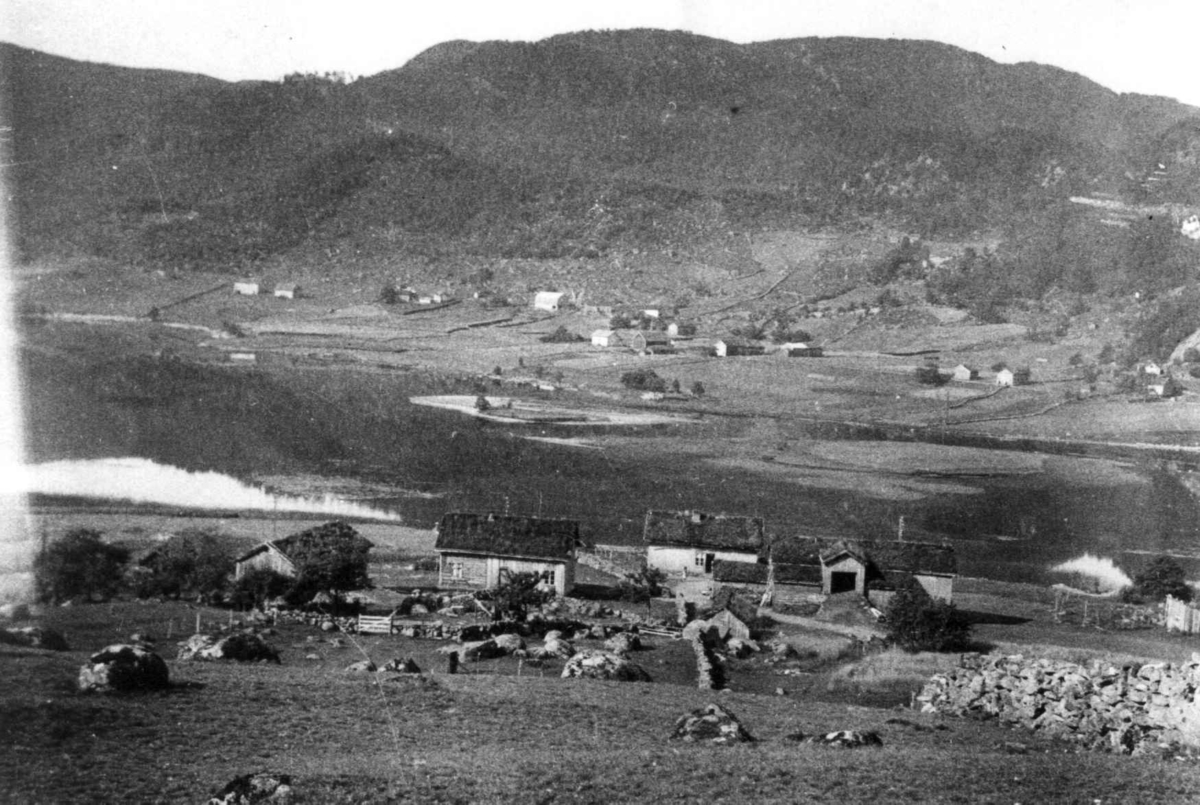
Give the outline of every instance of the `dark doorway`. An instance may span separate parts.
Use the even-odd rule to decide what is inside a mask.
[[[711,553],[706,553],[704,560],[704,571],[706,574],[712,572],[714,560],[715,560],[715,554]]]
[[[831,573],[831,594],[847,592],[852,592],[856,590],[857,572],[838,572],[836,571]]]

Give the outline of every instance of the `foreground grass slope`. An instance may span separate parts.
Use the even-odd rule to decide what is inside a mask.
[[[6,727],[0,740],[0,798],[7,802],[196,802],[236,775],[262,769],[291,774],[301,802],[556,802],[747,801],[785,802],[1186,802],[1200,795],[1200,774],[1192,764],[1090,754],[987,723],[943,720],[906,711],[733,692],[719,694],[666,683],[612,683],[493,673],[486,663],[468,666],[466,675],[447,676],[438,667],[421,678],[378,683],[369,675],[346,674],[344,667],[368,654],[378,662],[409,653],[414,644],[401,638],[371,638],[339,649],[317,632],[288,626],[274,639],[284,655],[282,666],[169,662],[175,685],[169,693],[107,697],[76,695],[72,684],[79,665],[114,634],[165,614],[153,608],[86,606],[50,613],[77,650],[61,654],[7,647],[0,651],[0,715]],[[759,742],[732,748],[678,744],[667,739],[677,716],[715,700],[734,711]],[[833,750],[786,740],[798,730],[808,735],[837,729],[878,730],[885,745],[877,750]]]

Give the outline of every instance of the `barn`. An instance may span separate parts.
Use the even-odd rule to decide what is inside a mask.
[[[730,337],[718,340],[714,344],[714,352],[717,357],[748,356],[761,355],[765,354],[765,346],[761,343],[738,337]]]
[[[964,364],[959,364],[953,369],[952,376],[955,381],[969,381],[978,379],[979,375],[978,369]]]
[[[233,282],[233,293],[241,295],[259,295],[259,285],[257,281],[246,279],[243,279]]]
[[[537,292],[534,297],[533,308],[550,312],[558,312],[560,308],[562,296],[566,295],[562,292]]]
[[[294,283],[280,283],[275,286],[273,294],[276,298],[294,299],[298,294],[298,286]]]
[[[664,354],[673,351],[673,345],[665,332],[659,331],[638,330],[633,333],[629,340],[630,347],[636,352],[642,354]]]
[[[574,585],[576,548],[579,543],[579,526],[577,521],[563,519],[458,512],[445,514],[436,529],[435,549],[439,554],[439,587],[445,589],[493,589],[510,573],[534,572],[541,576],[541,587],[561,595],[568,594]]]
[[[912,578],[934,599],[951,602],[953,594],[953,580],[957,573],[956,555],[952,546],[926,542],[849,540],[809,537],[796,537],[776,540],[767,548],[766,555],[770,568],[768,584],[779,590],[786,584],[813,588],[818,582],[823,595],[851,592],[869,596],[877,606],[884,606],[893,591]]]
[[[299,557],[310,555],[314,552],[346,548],[367,552],[374,545],[345,522],[335,521],[275,540],[263,542],[235,560],[235,578],[240,579],[248,573],[257,570],[269,570],[294,578],[298,572]]]

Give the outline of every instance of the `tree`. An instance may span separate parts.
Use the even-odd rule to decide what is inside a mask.
[[[695,397],[702,397],[706,392],[705,385],[700,381],[698,380],[693,382],[690,390],[692,395]]]
[[[227,587],[234,565],[233,557],[217,535],[207,531],[193,530],[176,535],[163,544],[141,568],[135,591],[139,597],[161,596],[178,598],[182,595],[193,595],[206,604],[218,600]]]
[[[915,376],[918,382],[924,385],[939,386],[943,385],[948,381],[948,377],[940,373],[936,365],[928,364],[916,368],[915,372]]]
[[[474,407],[477,412],[483,413],[491,409],[492,407],[491,403],[487,400],[486,396],[480,395],[475,399]]]
[[[663,589],[663,583],[666,579],[666,574],[659,568],[645,567],[634,573],[628,573],[620,580],[620,587],[621,599],[633,603],[644,603],[650,613],[652,599],[661,596]]]
[[[380,301],[385,304],[390,305],[396,304],[399,300],[400,296],[399,290],[394,283],[388,282],[381,288],[380,297]]]
[[[239,609],[264,609],[267,602],[286,593],[293,583],[292,579],[273,570],[265,568],[257,568],[246,573],[234,582],[231,589],[230,600],[231,605]]]
[[[560,325],[555,331],[539,338],[539,341],[545,343],[574,343],[586,341],[584,337],[567,329],[564,325]]]
[[[1186,582],[1183,569],[1175,560],[1168,556],[1158,556],[1140,573],[1135,577],[1133,586],[1124,594],[1127,600],[1138,602],[1155,602],[1164,600],[1167,595],[1183,601],[1190,601],[1194,593]]]
[[[317,592],[326,592],[339,604],[346,591],[371,588],[371,582],[367,572],[370,543],[345,522],[336,521],[287,537],[287,551],[295,565],[297,573],[291,588],[286,594],[291,604],[306,604]]]
[[[933,600],[917,581],[910,578],[893,595],[887,606],[885,618],[889,636],[897,645],[909,652],[926,651],[954,651],[964,649],[969,639],[970,625],[953,604]]]
[[[56,603],[77,599],[88,600],[95,597],[105,600],[113,596],[120,588],[123,569],[130,555],[126,549],[105,543],[99,532],[84,528],[78,528],[69,532],[62,538],[52,543],[39,553],[34,562],[35,587],[39,600]]]
[[[667,390],[667,382],[652,369],[642,368],[623,373],[621,377],[621,382],[625,387],[635,390],[663,393]]]
[[[541,575],[534,572],[513,572],[501,569],[500,583],[492,590],[488,596],[495,606],[492,615],[494,621],[505,620],[524,621],[530,608],[539,606],[551,597],[552,593],[540,588]]]

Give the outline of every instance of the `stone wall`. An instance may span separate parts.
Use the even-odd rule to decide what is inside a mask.
[[[1087,747],[1126,753],[1167,753],[1180,748],[1200,749],[1200,701],[1196,701],[1200,683],[1200,654],[1195,654],[1183,664],[1157,663],[1119,667],[1098,661],[1086,666],[1043,659],[1026,659],[1020,655],[995,657],[965,654],[958,669],[934,676],[918,697],[924,712],[941,712],[960,716],[991,717],[1053,736],[1077,741]]]

